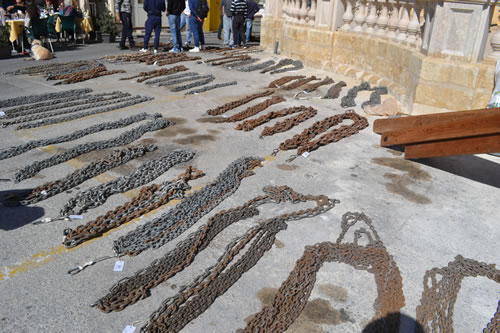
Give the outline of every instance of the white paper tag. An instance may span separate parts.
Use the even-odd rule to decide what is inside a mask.
[[[81,215],[69,215],[69,218],[72,220],[82,220],[83,218],[83,216]]]
[[[157,61],[156,60],[153,64],[153,65],[157,65]],[[135,329],[135,328],[134,327],[134,329]]]
[[[114,266],[114,270],[115,272],[119,272],[123,271],[124,265],[124,261],[116,261]]]
[[[0,111],[0,117],[4,117],[5,115],[6,114],[2,111]]]
[[[232,67],[228,67],[228,69],[232,69]]]
[[[136,328],[136,327],[129,325],[128,324],[122,332],[123,333],[134,333]]]
[[[195,92],[194,95],[198,95],[200,93]]]
[[[311,154],[309,152],[305,152],[301,155],[305,158],[306,158]]]
[[[223,118],[228,118],[228,116],[226,115],[222,115]]]

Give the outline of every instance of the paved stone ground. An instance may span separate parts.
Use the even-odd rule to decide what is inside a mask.
[[[370,217],[376,230],[401,271],[405,305],[400,311],[407,315],[400,332],[411,332],[423,289],[425,272],[435,267],[444,267],[458,255],[492,264],[498,264],[500,176],[499,160],[488,155],[406,161],[399,151],[379,148],[379,137],[372,132],[373,117],[369,117],[370,127],[358,134],[314,151],[308,158],[300,157],[288,164],[285,160],[296,151],[281,152],[274,158],[270,154],[281,142],[326,116],[341,113],[340,100],[324,100],[317,98],[327,92],[324,86],[303,100],[293,100],[294,91],[283,93],[287,101],[269,108],[276,111],[286,106],[303,105],[315,107],[320,112],[317,116],[284,133],[259,139],[260,128],[249,132],[234,131],[234,124],[208,123],[202,115],[208,109],[250,94],[267,85],[275,76],[255,72],[247,73],[187,61],[186,66],[202,74],[214,73],[217,83],[237,79],[238,85],[190,96],[117,78],[155,68],[141,64],[105,64],[111,69],[124,68],[128,73],[104,77],[68,86],[54,86],[40,77],[1,75],[0,99],[18,96],[88,87],[97,92],[119,90],[156,97],[153,101],[96,116],[31,130],[15,131],[10,127],[0,129],[2,137],[1,148],[17,145],[34,138],[47,138],[68,133],[95,124],[142,112],[159,112],[178,124],[168,129],[144,135],[138,142],[157,144],[160,148],[155,152],[86,182],[69,193],[63,193],[32,206],[22,208],[0,207],[0,332],[120,332],[128,325],[142,326],[165,298],[176,294],[181,286],[189,283],[207,267],[215,263],[227,244],[260,220],[292,210],[296,207],[267,205],[260,208],[260,218],[237,223],[220,233],[188,268],[152,291],[151,296],[119,312],[106,314],[88,306],[105,294],[114,283],[142,268],[163,255],[218,211],[236,206],[261,193],[263,187],[269,185],[289,185],[300,193],[321,194],[340,200],[340,204],[321,216],[290,222],[288,228],[278,233],[275,245],[262,259],[204,313],[185,327],[184,332],[231,332],[244,327],[246,319],[268,304],[303,252],[305,246],[324,241],[335,241],[339,235],[341,216],[348,211],[363,212]],[[254,176],[244,179],[238,191],[176,240],[157,250],[149,250],[136,257],[124,257],[124,272],[113,272],[114,260],[104,261],[74,276],[67,275],[67,270],[97,257],[112,254],[112,241],[170,208],[165,207],[109,233],[105,236],[69,251],[60,244],[65,228],[78,226],[78,221],[63,221],[33,226],[31,222],[44,216],[56,216],[63,203],[79,191],[131,172],[144,161],[164,154],[176,148],[191,149],[197,154],[190,164],[204,171],[207,175],[190,183],[196,191],[214,179],[231,162],[240,156],[258,156],[266,159]],[[307,307],[289,332],[360,332],[374,317],[374,303],[378,293],[373,275],[346,265],[327,263],[320,270]],[[454,332],[481,332],[495,312],[500,296],[500,285],[483,277],[464,279],[454,310]],[[0,179],[11,179],[20,167],[65,150],[79,143],[109,138],[126,130],[118,129],[96,134],[74,141],[38,149],[1,162]],[[43,170],[35,177],[19,183],[1,182],[1,197],[22,189],[27,189],[58,178],[105,154],[110,150],[86,154],[66,163]],[[119,53],[115,45],[84,45],[73,51],[60,51],[52,62],[96,58],[103,55]],[[138,191],[134,190],[122,195],[114,195],[104,205],[85,214],[84,223],[127,201]],[[36,64],[19,59],[1,60],[2,72]],[[156,183],[176,177],[185,166],[176,166],[157,179]],[[320,77],[332,74],[305,68],[300,74],[314,74]],[[344,79],[350,87],[361,82],[334,75],[335,81]],[[254,55],[264,59],[278,58],[268,52]],[[358,105],[369,97],[367,93],[360,93],[356,101]],[[218,41],[211,34],[209,42],[215,45]],[[202,54],[203,59],[214,58],[212,54]],[[227,114],[243,110],[245,105]]]

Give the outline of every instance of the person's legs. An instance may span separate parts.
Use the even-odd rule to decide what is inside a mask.
[[[220,41],[223,27],[223,17],[221,14],[220,19],[220,24],[218,30],[218,34],[217,36]]]
[[[132,32],[132,28],[131,13],[120,12],[120,18],[122,22],[122,35],[120,43],[120,46],[124,48],[127,37],[129,41],[129,45],[131,48],[135,47],[135,43],[133,39]]]
[[[183,13],[182,12],[180,19],[180,25],[179,29],[182,31],[185,26],[186,26],[186,22],[187,16]]]
[[[242,14],[239,28],[239,45],[246,45],[245,30],[245,19],[243,15]]]
[[[127,37],[127,33],[128,27],[125,16],[126,16],[124,12],[119,12],[119,16],[122,23],[122,27],[121,38],[119,45],[121,48],[125,47],[125,42]]]
[[[237,45],[238,43],[238,37],[237,33],[238,29],[237,30],[238,19],[238,15],[236,15],[232,17],[232,25],[233,39],[233,43],[230,45]]]
[[[251,32],[253,20],[248,18],[245,20],[246,26],[246,43],[249,43],[251,38]]]
[[[190,45],[191,41],[193,37],[192,29],[192,25],[189,19],[189,17],[186,21],[186,27],[187,25],[186,32],[187,33],[186,40],[186,44]]]
[[[202,19],[202,22],[197,21],[198,23],[198,28],[199,40],[202,47],[205,45],[205,42],[203,30],[203,25],[204,19]]]
[[[127,13],[126,15],[128,22],[128,34],[129,46],[130,48],[134,48],[135,46],[135,42],[133,38],[133,32],[132,19],[132,15],[131,13]]]
[[[234,42],[232,32],[232,17],[229,17],[225,15],[223,17],[223,23],[224,41],[224,45],[232,45]]]
[[[152,18],[154,17],[148,17],[145,23],[145,28],[144,43],[144,47],[143,47],[146,51],[148,48],[148,46],[151,35],[153,29],[153,25]]]
[[[179,52],[182,48],[182,41],[180,25],[180,16],[177,15],[175,18],[175,21],[174,21],[176,29],[176,33],[178,44],[178,46]]]
[[[157,18],[155,15],[155,23],[154,28],[155,32],[154,47],[155,50],[158,50],[160,41],[161,25],[161,17],[158,16]]]
[[[174,50],[180,50],[179,40],[177,38],[177,31],[176,20],[177,16],[172,14],[169,14],[168,17],[168,22],[171,32],[171,37],[173,42],[173,46]]]
[[[195,47],[199,47],[200,45],[199,32],[197,23],[200,22],[193,16],[192,15],[189,19],[190,28],[191,28],[193,36],[194,42]]]

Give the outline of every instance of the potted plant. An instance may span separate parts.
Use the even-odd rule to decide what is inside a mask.
[[[115,37],[118,31],[115,23],[115,19],[108,9],[104,14],[97,16],[96,21],[102,36],[102,40],[106,42],[111,43],[115,42]]]
[[[1,26],[0,24],[0,59],[5,59],[10,57],[11,55],[11,46],[9,38],[10,34],[9,29],[5,26]]]

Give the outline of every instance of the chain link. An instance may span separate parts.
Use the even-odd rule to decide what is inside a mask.
[[[275,64],[275,61],[273,60],[269,60],[267,61],[253,65],[244,67],[238,69],[238,71],[245,72],[251,72],[253,71],[266,69],[266,68]]]
[[[206,113],[208,115],[214,116],[216,115],[220,115],[228,111],[238,107],[247,103],[253,100],[261,97],[265,97],[273,94],[275,92],[272,90],[265,90],[265,91],[250,95],[247,96],[235,101],[227,103],[221,106],[217,107],[213,109],[209,109]]]
[[[35,95],[23,96],[12,98],[0,101],[0,107],[2,108],[15,106],[29,104],[49,100],[61,98],[68,98],[72,96],[78,96],[87,94],[93,91],[89,88],[84,88],[82,89],[75,89],[57,92],[51,93],[47,93]]]
[[[371,95],[369,103],[373,98],[376,103],[377,95],[387,94],[387,87],[376,87],[372,88],[368,82],[362,82],[361,84],[350,89],[348,91],[346,96],[342,97],[341,102],[341,107],[351,107],[356,106],[355,99],[359,91],[367,90],[371,90],[375,92],[375,94],[372,93],[373,97]]]
[[[179,236],[181,234],[237,190],[243,178],[253,175],[254,173],[250,170],[260,165],[261,159],[250,157],[242,157],[233,162],[219,175],[215,181],[206,186],[201,190],[187,197],[173,208],[159,217],[145,223],[114,242],[113,250],[118,255],[125,255],[134,256],[150,248],[158,248]]]
[[[298,115],[289,118],[281,122],[277,122],[277,123],[270,127],[265,127],[262,132],[260,137],[267,136],[271,136],[277,133],[281,133],[287,131],[292,128],[305,121],[317,115],[317,110],[311,107],[300,107],[304,109]]]
[[[35,174],[44,169],[67,161],[88,152],[110,148],[128,144],[138,139],[145,133],[162,129],[175,124],[172,122],[163,118],[155,118],[148,123],[127,131],[116,137],[106,140],[97,141],[81,144],[62,153],[40,161],[36,161],[30,165],[26,166],[16,173],[14,181],[19,182],[25,179],[33,177]]]
[[[79,169],[59,180],[46,183],[33,189],[21,203],[23,205],[30,205],[46,199],[77,186],[85,181],[116,167],[124,164],[134,159],[142,156],[149,152],[156,150],[158,146],[152,145],[138,145],[136,146],[131,146],[121,150],[116,150],[103,159],[91,162],[83,168]]]
[[[246,66],[256,62],[260,60],[256,58],[249,58],[251,59],[240,61],[239,61],[223,65],[224,68],[229,69]]]
[[[335,243],[325,242],[306,247],[303,255],[296,263],[295,267],[289,275],[287,280],[283,282],[271,305],[265,307],[249,321],[243,332],[285,332],[300,314],[305,307],[315,283],[317,273],[325,262],[335,262],[347,264],[358,270],[364,270],[374,275],[378,296],[374,303],[375,319],[381,318],[391,313],[399,311],[405,304],[402,279],[399,268],[379,237],[371,221],[365,214],[348,212],[343,215],[341,224],[342,230]],[[349,229],[361,221],[370,229],[362,227],[354,231],[354,241],[350,243],[342,242]],[[381,327],[375,332],[398,332],[393,328]],[[368,239],[368,244],[364,246],[357,243],[363,235]]]
[[[197,73],[196,73],[189,72],[184,75],[179,74],[179,75],[174,77],[174,76],[167,78],[163,79],[153,80],[153,83],[158,83],[159,81],[158,87],[163,86],[169,86],[185,82],[193,81],[194,80],[198,80],[201,76]],[[145,83],[148,84],[149,81]]]
[[[343,87],[347,86],[347,84],[343,81],[341,81],[331,86],[327,92],[323,99],[334,99],[338,98]]]
[[[181,65],[182,66],[175,66],[171,68],[164,68],[156,70],[144,72],[140,72],[139,74],[132,76],[128,77],[120,78],[120,80],[129,80],[137,78],[137,82],[141,82],[154,78],[154,77],[165,76],[176,73],[189,70],[186,67]]]
[[[316,216],[333,208],[340,201],[322,195],[316,196],[299,194],[286,185],[279,187],[268,187],[264,190],[269,196],[259,197],[244,205],[251,207],[254,211],[249,211],[244,214],[237,214],[238,208],[230,214],[233,220],[225,221],[212,220],[211,224],[221,223],[223,230],[224,224],[233,223],[242,219],[258,214],[252,206],[261,201],[278,203],[282,202],[301,203],[311,201],[316,203],[316,207],[284,214],[264,220],[241,236],[234,239],[226,248],[224,254],[219,257],[217,264],[208,268],[189,285],[182,287],[178,294],[165,300],[157,311],[151,315],[148,323],[142,328],[140,332],[179,332],[183,327],[210,307],[217,297],[223,294],[246,272],[251,269],[272,246],[278,232],[287,228],[287,222]],[[187,247],[190,251],[186,257],[184,265],[189,264],[196,252],[206,247],[210,239],[204,240],[205,235],[210,232],[211,225],[209,223],[193,237],[193,245]],[[173,270],[166,272],[167,276],[172,275],[179,266],[175,266]],[[245,247],[247,251],[240,256]]]
[[[171,80],[188,77],[193,76],[197,76],[198,74],[199,73],[191,72],[182,72],[184,73],[169,75],[166,77],[164,77],[152,80],[149,80],[145,82],[146,85],[150,85],[163,82],[167,82]]]
[[[320,80],[314,76],[310,76],[312,77],[308,77],[301,79],[299,79],[293,82],[288,84],[289,85],[281,86],[280,90],[281,89],[288,90],[292,90],[301,86],[311,81],[316,80]]]
[[[305,77],[304,75],[298,75],[296,76],[285,76],[275,80],[271,82],[268,86],[268,88],[282,88],[280,87],[287,83],[294,80],[306,78]]]
[[[197,79],[200,81],[197,81],[183,85],[181,85],[168,89],[172,92],[177,92],[185,90],[196,87],[202,86],[211,82],[215,80],[215,76],[211,75],[198,76]]]
[[[286,116],[292,114],[296,113],[300,113],[299,117],[293,117],[286,120],[282,122],[276,124],[272,127],[266,127],[262,133],[262,135],[272,135],[279,132],[285,131],[291,128],[297,124],[316,115],[318,113],[313,107],[300,106],[298,107],[292,107],[284,109],[277,111],[272,111],[268,113],[257,118],[246,120],[236,126],[237,130],[249,131],[263,124],[268,122],[273,119]]]
[[[100,67],[93,68],[86,71],[74,73],[70,74],[67,78],[54,84],[54,85],[69,84],[81,82],[100,77],[120,73],[126,73],[126,70],[107,70],[105,66],[103,71]]]
[[[307,93],[310,93],[314,91],[320,87],[321,86],[333,83],[335,81],[327,76],[326,78],[321,81],[316,83],[312,83],[306,86],[303,91]]]
[[[220,83],[209,85],[196,89],[191,90],[185,93],[185,95],[197,94],[208,91],[224,87],[235,85],[237,85],[237,81],[229,81],[231,82]]]
[[[63,62],[64,63],[59,62],[43,65],[39,65],[25,68],[17,70],[16,71],[7,73],[7,74],[22,75],[48,75],[58,75],[71,72],[78,70],[88,69],[96,65],[96,62],[93,60],[77,60],[79,61]]]
[[[230,117],[225,120],[227,122],[234,122],[246,119],[255,115],[264,110],[270,106],[276,104],[286,101],[282,96],[272,96],[272,97],[260,103],[253,106],[249,107],[245,110],[234,115]]]
[[[63,207],[60,212],[60,216],[67,216],[71,214],[75,214],[80,215],[91,209],[98,207],[105,203],[110,196],[118,193],[122,193],[146,184],[156,179],[175,165],[186,162],[192,159],[195,155],[192,151],[178,150],[161,157],[148,161],[144,163],[132,173],[128,175],[120,177],[107,183],[101,184],[79,193],[68,201]]]
[[[185,192],[191,188],[188,184],[188,181],[202,177],[204,173],[190,166],[188,166],[183,174],[173,181],[166,181],[159,185],[155,184],[148,186],[144,186],[137,195],[128,202],[109,211],[84,225],[79,226],[73,230],[68,228],[64,230],[65,236],[63,242],[66,248],[71,248],[91,239],[101,236],[106,232],[143,215],[151,211],[159,208],[163,206],[173,199],[180,199],[184,198]]]

